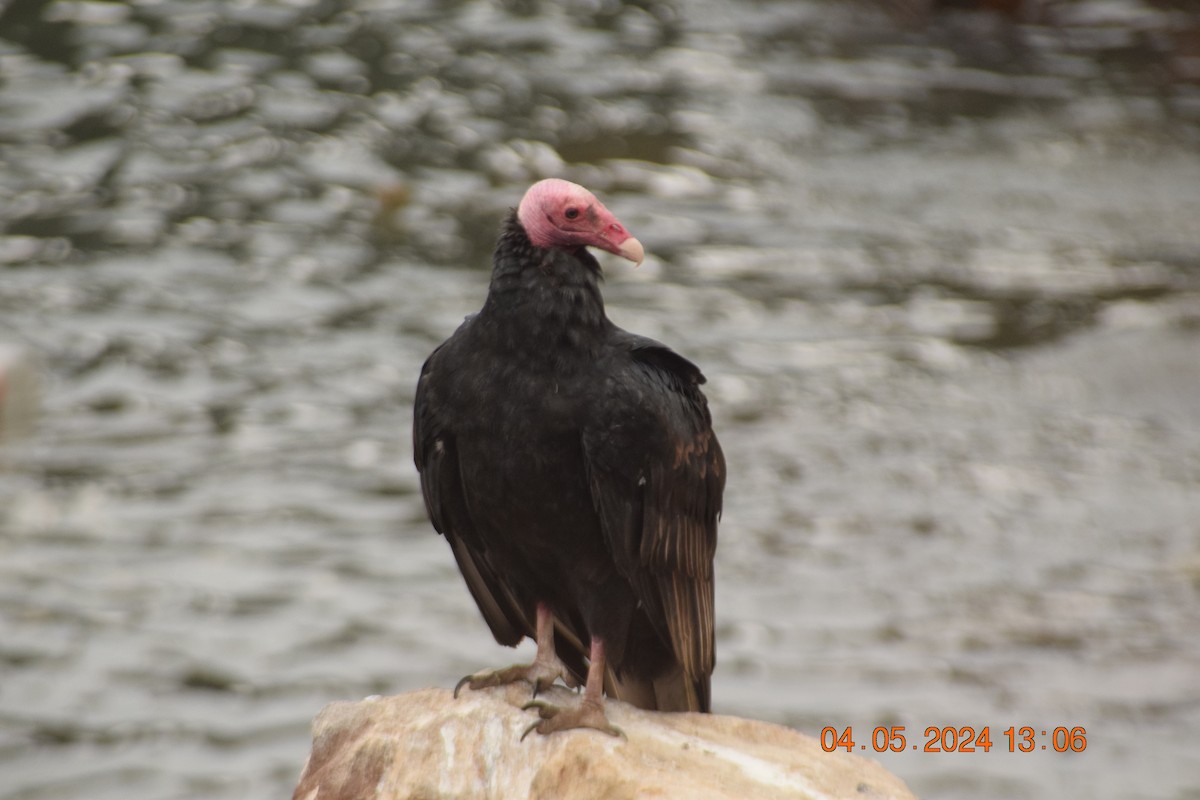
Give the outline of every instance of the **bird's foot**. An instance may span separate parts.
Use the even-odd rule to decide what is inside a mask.
[[[591,728],[613,736],[627,738],[621,729],[608,722],[602,703],[585,698],[579,704],[569,707],[558,706],[542,701],[532,701],[523,706],[523,710],[536,709],[541,719],[527,728],[522,735],[521,740],[535,730],[542,735],[564,730]]]
[[[473,690],[505,685],[521,681],[527,682],[533,686],[533,696],[549,688],[560,677],[569,688],[577,688],[579,684],[561,660],[553,656],[544,658],[539,655],[531,664],[515,664],[508,667],[491,670],[485,670],[462,678],[455,687],[453,695],[456,699],[464,684]]]

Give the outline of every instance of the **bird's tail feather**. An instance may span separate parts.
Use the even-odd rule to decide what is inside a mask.
[[[670,712],[710,712],[710,679],[706,674],[694,681],[689,679],[682,665],[676,664],[674,668],[652,679],[625,673],[619,676],[611,667],[606,670],[604,688],[606,695],[643,709]],[[577,679],[582,685],[586,677],[586,659],[587,647],[571,627],[556,619],[556,652]]]
[[[627,674],[618,677],[611,668],[605,675],[605,691],[609,696],[644,709],[668,712],[709,712],[708,679],[704,679],[700,686],[688,679],[680,665],[675,669],[653,679],[637,677]]]

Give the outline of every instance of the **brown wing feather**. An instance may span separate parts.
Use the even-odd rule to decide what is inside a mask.
[[[679,447],[685,453],[673,463],[653,465],[648,479],[639,560],[642,570],[652,577],[674,651],[690,681],[698,686],[702,708],[708,708],[708,678],[715,665],[714,631],[715,627],[713,566],[724,477],[723,456],[710,428],[698,432],[691,441]]]
[[[583,436],[593,498],[618,569],[630,581],[648,618],[670,645],[681,668],[688,709],[708,711],[710,703],[709,679],[715,664],[713,563],[725,476],[724,457],[713,431],[705,399],[698,386],[705,380],[694,365],[655,342],[630,336],[632,361],[620,377],[612,380]]]

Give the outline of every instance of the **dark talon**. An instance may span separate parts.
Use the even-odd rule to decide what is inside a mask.
[[[628,742],[628,737],[622,729],[608,722],[600,705],[592,705],[586,700],[583,705],[569,708],[564,708],[545,701],[531,700],[521,707],[522,711],[537,710],[541,719],[526,728],[521,737],[522,742],[532,731],[537,730],[540,734],[547,735],[558,731],[580,729],[592,729],[610,735],[619,737]]]
[[[472,675],[467,675],[460,680],[456,685],[453,692],[453,698],[457,700],[459,692],[463,686],[471,681],[473,677]]]
[[[541,725],[541,720],[532,724],[526,728],[521,737],[519,741],[523,742],[528,735],[535,730]]]

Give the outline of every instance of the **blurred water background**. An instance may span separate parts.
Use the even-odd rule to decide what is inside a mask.
[[[593,188],[648,249],[640,271],[610,259],[606,297],[617,324],[664,340],[702,365],[730,473],[718,560],[716,711],[784,723],[811,734],[852,725],[861,744],[875,725],[903,725],[914,744],[927,726],[991,726],[991,753],[875,755],[924,798],[1200,798],[1200,724],[1200,8],[1187,2],[868,2],[247,0],[138,0],[132,3],[0,1],[0,343],[40,374],[41,415],[32,429],[9,418],[0,448],[0,799],[288,797],[308,750],[308,721],[327,701],[441,685],[514,656],[493,642],[422,507],[409,443],[412,393],[421,360],[483,301],[497,223],[533,179],[563,175]],[[1003,729],[1085,726],[1086,751],[1008,753]]]

